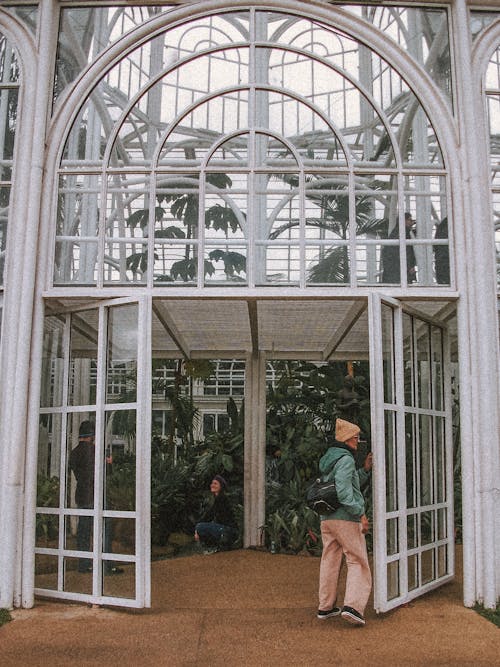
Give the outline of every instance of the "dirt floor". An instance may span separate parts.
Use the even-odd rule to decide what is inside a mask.
[[[152,563],[152,609],[137,611],[44,601],[38,601],[34,609],[13,611],[14,620],[0,628],[0,662],[2,666],[135,666],[238,666],[295,665],[316,667],[321,664],[339,666],[429,666],[446,665],[478,667],[500,666],[500,630],[472,610],[463,608],[460,563],[456,580],[392,612],[378,616],[369,606],[365,628],[350,626],[339,618],[320,620],[316,618],[319,559],[314,557],[278,555],[252,550],[239,550],[209,555],[196,555]],[[125,571],[123,585],[133,573]]]

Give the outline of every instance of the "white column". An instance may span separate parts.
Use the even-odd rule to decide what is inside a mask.
[[[49,92],[53,75],[52,64],[52,52],[56,45],[53,34],[53,27],[57,28],[57,18],[54,12],[55,4],[52,0],[44,0],[40,5],[40,56],[36,69],[31,54],[32,36],[20,35],[18,48],[22,47],[21,58],[23,69],[15,153],[14,180],[7,243],[8,253],[5,274],[5,293],[1,367],[3,385],[9,390],[2,392],[0,434],[1,487],[0,542],[0,607],[19,606],[21,599],[22,526],[24,505],[25,475],[26,427],[28,416],[31,338],[33,319],[35,276],[37,261],[41,193],[47,117],[50,101]],[[36,466],[36,458],[30,464]]]
[[[243,541],[244,547],[260,545],[261,528],[265,521],[265,440],[266,418],[266,392],[265,371],[266,365],[264,352],[251,355],[247,359],[245,377],[244,474],[244,532]]]
[[[455,217],[464,224],[456,227],[457,241],[457,281],[461,296],[458,308],[462,453],[462,469],[464,525],[464,603],[470,607],[478,600],[488,607],[495,607],[499,592],[495,581],[500,567],[499,537],[496,533],[496,518],[499,508],[498,494],[500,434],[498,370],[500,366],[496,293],[496,272],[492,224],[489,201],[489,177],[487,163],[487,148],[481,126],[484,110],[479,97],[480,82],[474,78],[471,66],[471,43],[468,12],[465,0],[456,0],[452,10],[457,70],[456,84],[461,153],[460,159],[463,172],[463,204],[461,211],[455,210]]]

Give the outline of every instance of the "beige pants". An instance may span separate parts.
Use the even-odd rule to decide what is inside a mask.
[[[368,561],[365,537],[361,531],[361,523],[340,520],[323,520],[321,524],[321,529],[323,548],[320,566],[319,587],[319,610],[330,610],[336,602],[338,581],[342,560],[342,554],[345,554],[347,567],[346,587],[343,604],[353,608],[363,615],[371,591],[372,579]]]

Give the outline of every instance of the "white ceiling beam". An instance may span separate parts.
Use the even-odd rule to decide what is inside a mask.
[[[332,356],[336,349],[348,334],[367,307],[367,301],[363,300],[355,301],[348,311],[342,322],[336,330],[330,340],[325,347],[323,353],[323,357],[326,361]]]

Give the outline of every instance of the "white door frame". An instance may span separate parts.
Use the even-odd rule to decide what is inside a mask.
[[[59,516],[59,536],[57,548],[35,547],[34,553],[57,556],[58,562],[57,588],[40,588],[35,586],[34,593],[46,597],[82,601],[94,604],[102,604],[139,608],[151,606],[150,543],[150,453],[151,431],[150,415],[151,399],[151,299],[144,296],[114,299],[58,310],[58,314],[69,314],[91,310],[98,310],[99,316],[98,339],[98,368],[106,369],[107,335],[106,322],[108,313],[113,307],[130,304],[138,304],[137,331],[137,389],[136,402],[123,404],[123,409],[136,409],[136,465],[135,510],[131,511],[104,510],[102,506],[103,477],[101,467],[97,465],[94,489],[94,534],[97,538],[89,555],[97,564],[102,562],[102,529],[105,518],[123,518],[135,520],[135,548],[133,554],[116,554],[116,561],[135,563],[135,597],[122,597],[102,594],[102,568],[93,568],[91,594],[64,590],[64,558],[85,556],[84,552],[72,552],[64,546],[64,522],[67,517],[87,513],[81,510],[65,511],[65,483],[61,483],[60,503],[58,508],[36,507],[37,512]],[[104,460],[103,419],[105,414],[112,406],[107,406],[105,393],[106,372],[102,370],[98,373],[98,380],[95,410],[96,418],[96,460]],[[41,410],[42,413],[88,412],[88,407],[69,407],[63,402],[61,408],[50,407]],[[65,478],[66,438],[64,425],[61,440],[60,482]],[[68,379],[69,321],[66,322],[66,351],[64,357],[66,384]]]
[[[371,294],[369,300],[371,404],[372,447],[374,454],[373,482],[374,496],[374,607],[377,612],[384,612],[403,604],[453,579],[454,571],[453,460],[448,338],[446,328],[442,323],[405,306],[400,301],[377,294]],[[403,315],[405,311],[422,321],[440,327],[443,333],[443,397],[442,409],[424,411],[431,419],[444,419],[443,442],[445,496],[441,503],[435,500],[422,511],[418,504],[409,511],[407,505],[407,486],[416,483],[414,478],[411,482],[406,479],[405,417],[409,414],[419,415],[418,410],[405,407],[403,344]],[[384,372],[382,310],[383,303],[390,306],[393,312],[393,326],[390,344],[389,362],[393,369],[394,379],[392,400],[385,404],[384,385]],[[391,443],[386,442],[386,415],[390,410],[394,416],[392,450],[396,462],[388,481],[386,453]],[[422,547],[420,528],[424,513],[431,517],[433,538]],[[421,558],[424,553],[432,560],[432,577],[422,582]],[[431,472],[433,488],[436,488],[436,452],[434,441],[431,450]],[[417,544],[408,545],[408,521],[414,519]],[[409,585],[408,558],[415,562],[416,584]],[[387,484],[393,485],[395,507],[387,507]],[[437,553],[444,554],[445,572],[439,575]],[[444,534],[438,535],[438,517],[445,518]],[[389,591],[389,578],[394,584],[393,590]],[[390,521],[392,527],[389,536],[387,526]]]

